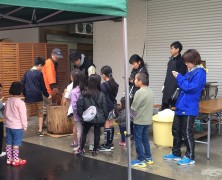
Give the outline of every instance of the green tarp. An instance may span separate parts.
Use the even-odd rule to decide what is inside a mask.
[[[93,14],[98,14],[116,16],[122,17],[126,17],[127,13],[127,0],[1,0],[0,3],[1,4],[17,6],[29,7],[36,8],[44,8],[58,10],[76,12],[86,13]]]

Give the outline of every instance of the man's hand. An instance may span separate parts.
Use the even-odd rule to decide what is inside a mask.
[[[178,72],[174,71],[172,71],[173,76],[176,78],[177,78],[178,74]]]
[[[54,88],[52,89],[53,93],[54,94],[56,94],[54,95],[58,94],[58,88]]]

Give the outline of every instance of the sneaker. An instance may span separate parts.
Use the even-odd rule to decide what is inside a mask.
[[[154,164],[153,163],[152,157],[148,157],[150,158],[146,158],[146,160],[145,160],[148,165]]]
[[[70,145],[70,146],[75,148],[76,146],[77,148],[78,144],[75,144],[73,141]]]
[[[0,155],[0,157],[2,157],[6,155],[6,152],[2,152]]]
[[[111,148],[109,146],[103,145],[98,149],[98,151],[105,152],[110,152],[111,150]]]
[[[89,145],[89,151],[93,151],[94,147],[94,145]]]
[[[38,131],[38,136],[43,137],[44,135],[43,131],[39,132]]]
[[[126,142],[119,142],[119,145],[122,146],[126,146]]]
[[[131,163],[132,167],[146,168],[145,167],[147,166],[145,161],[135,160],[134,159]]]
[[[92,151],[92,156],[97,156],[98,154],[98,152],[96,151]]]
[[[109,146],[112,151],[114,148],[114,144],[110,144],[110,146]]]
[[[19,161],[14,161],[12,162],[12,166],[17,166],[26,164],[28,162],[25,160],[19,159]]]
[[[167,155],[166,155],[163,156],[164,161],[165,160],[171,160],[178,161],[182,159],[180,156],[176,156],[171,153]]]
[[[195,161],[185,156],[182,158],[182,159],[177,162],[177,164],[183,166],[195,164]]]
[[[78,146],[73,148],[73,152],[75,152],[79,150],[81,148]]]
[[[77,151],[73,153],[77,156],[83,156],[84,154],[84,150],[80,150],[80,149]]]

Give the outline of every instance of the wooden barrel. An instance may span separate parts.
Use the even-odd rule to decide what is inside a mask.
[[[67,120],[67,107],[65,106],[47,106],[47,129],[48,133],[53,134],[69,134],[73,133],[73,125],[71,121]]]

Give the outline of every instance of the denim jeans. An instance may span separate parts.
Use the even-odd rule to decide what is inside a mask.
[[[119,128],[121,136],[121,142],[126,142],[125,137],[124,131],[126,131],[126,127],[120,126],[119,127]]]
[[[150,158],[151,157],[150,146],[148,138],[148,131],[149,125],[140,125],[134,124],[134,138],[136,150],[138,158],[138,160],[142,161],[146,159],[146,158]]]
[[[6,145],[19,146],[23,145],[22,144],[23,133],[23,129],[16,129],[6,128]]]

